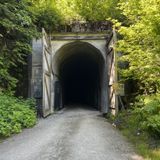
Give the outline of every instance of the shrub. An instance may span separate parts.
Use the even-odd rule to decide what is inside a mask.
[[[33,100],[26,100],[15,98],[15,97],[0,93],[0,136],[9,136],[12,134],[21,132],[23,128],[28,128],[34,126],[36,123],[36,116],[35,109],[33,109],[33,106],[35,106],[35,104]]]
[[[146,130],[149,134],[153,136],[160,137],[160,94],[156,94],[156,95],[145,96],[141,96],[138,98],[139,100],[136,104],[136,108],[134,109],[134,113],[136,114],[139,120],[139,126],[141,129],[142,130]]]
[[[136,135],[142,133],[142,132],[148,135],[157,139],[158,138],[159,140],[160,136],[160,94],[153,94],[155,95],[143,96],[145,95],[138,96],[136,101],[132,108],[128,110],[118,114],[114,119],[114,123],[118,128],[123,129],[128,128],[132,133]]]

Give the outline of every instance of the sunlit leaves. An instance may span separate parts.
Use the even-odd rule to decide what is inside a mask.
[[[129,0],[121,0],[121,3],[119,4],[120,8],[125,16],[126,16],[128,20],[128,24],[120,29],[119,32],[123,37],[123,40],[119,40],[119,48],[125,55],[120,59],[129,62],[129,68],[124,71],[126,79],[128,75],[132,75],[131,77],[139,80],[139,87],[143,89],[146,93],[154,92],[158,92],[160,89],[160,85],[159,81],[160,77],[160,31],[160,9],[159,11],[160,5],[159,0],[135,0],[137,1]]]
[[[107,0],[87,0],[89,1],[81,0],[75,0],[76,5],[77,9],[78,12],[80,16],[81,16],[85,19],[91,21],[103,21],[108,19],[109,18],[116,18],[120,17],[120,13],[118,9],[116,8],[118,3],[118,0],[111,0],[113,1]]]

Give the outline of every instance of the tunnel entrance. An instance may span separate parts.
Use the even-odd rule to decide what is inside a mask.
[[[68,105],[69,104],[75,104],[73,103],[81,104],[98,106],[98,91],[100,88],[99,84],[100,76],[98,63],[91,57],[86,54],[82,53],[73,56],[68,59],[64,63],[61,67],[60,74],[60,81],[62,86],[63,98],[64,104]]]
[[[75,33],[68,34],[64,33],[56,33],[50,37],[47,34],[43,28],[42,33],[42,38],[39,40],[34,40],[32,45],[33,47],[33,53],[30,60],[30,64],[31,68],[29,70],[30,75],[29,79],[30,83],[29,88],[29,96],[36,98],[39,112],[43,117],[45,117],[64,107],[65,105],[78,103],[79,104],[85,104],[95,106],[104,114],[105,114],[111,111],[115,114],[118,110],[118,98],[120,89],[116,87],[118,77],[116,68],[117,64],[115,47],[116,43],[116,34],[114,30],[110,35],[110,32],[104,33]]]
[[[67,45],[61,49],[60,49],[59,53],[57,53],[55,60],[55,68],[57,72],[58,82],[59,82],[61,95],[57,96],[57,94],[55,94],[55,109],[59,109],[60,104],[62,104],[62,106],[75,104],[82,105],[92,106],[98,108],[99,110],[101,105],[102,87],[103,72],[104,64],[104,60],[100,52],[94,47],[87,43],[83,42],[74,42],[73,44]]]

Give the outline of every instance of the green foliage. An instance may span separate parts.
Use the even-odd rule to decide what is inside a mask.
[[[119,70],[120,74],[124,81],[129,79],[133,80],[135,85],[136,91],[139,95],[133,108],[129,111],[130,113],[127,118],[123,118],[126,120],[125,124],[128,125],[128,129],[130,133],[140,132],[140,134],[145,133],[152,137],[160,138],[160,94],[159,96],[160,88],[160,28],[160,0],[120,0],[118,5],[125,19],[121,21],[122,26],[117,28],[117,29],[121,38],[118,43],[118,51],[123,53],[119,60],[120,61],[125,63],[126,67]]]
[[[17,79],[16,74],[15,76],[13,72],[14,70],[18,72],[18,65],[20,64],[24,64],[25,62],[26,57],[31,51],[31,42],[32,38],[37,36],[36,27],[33,22],[34,17],[28,9],[28,4],[23,1],[8,0],[4,0],[0,2],[0,88],[4,90],[11,90],[16,87]]]
[[[31,99],[25,99],[27,100],[21,99],[21,103],[22,101],[24,105],[25,103],[25,105],[30,107],[30,109],[35,110],[36,108],[35,109],[36,104],[36,100],[33,98],[29,98]]]
[[[137,96],[135,104],[133,104],[132,108],[128,110],[126,110],[120,113],[115,117],[111,117],[110,119],[116,127],[120,129],[125,136],[133,143],[138,153],[145,157],[148,160],[148,159],[155,160],[159,160],[160,154],[160,97],[159,93],[154,95],[148,96],[142,95],[144,96]]]
[[[64,24],[67,24],[71,22],[69,21],[76,20],[82,20],[81,14],[80,16],[78,13],[78,8],[76,2],[76,0],[55,0],[54,2],[56,7],[62,18]]]
[[[154,94],[156,95],[144,96],[145,95],[136,97],[136,101],[134,104],[132,108],[125,113],[123,112],[118,115],[118,118],[123,124],[120,123],[120,128],[124,128],[129,127],[131,132],[132,129],[132,133],[135,133],[135,136],[138,132],[141,133],[146,132],[149,136],[157,138],[160,138],[160,94]]]
[[[98,0],[87,0],[89,1],[81,0],[75,0],[76,7],[77,9],[77,13],[84,19],[88,21],[104,21],[110,18],[119,19],[121,16],[120,11],[117,7],[119,1],[117,0],[111,0],[113,1],[107,0],[102,0],[104,1]]]
[[[36,114],[34,108],[33,110],[33,106],[35,106],[35,102],[33,100],[29,100],[25,101],[26,100],[16,98],[12,96],[0,93],[0,136],[9,136],[12,134],[21,132],[23,128],[25,128],[32,127],[36,122]]]
[[[134,105],[136,105],[136,109],[135,107],[134,112],[136,116],[138,118],[139,123],[138,121],[139,126],[142,130],[146,130],[150,135],[160,137],[160,96],[158,93],[157,95],[147,96],[141,96],[138,98],[138,102]]]
[[[104,21],[110,18],[112,18],[116,19],[116,18],[120,19],[121,16],[120,11],[117,7],[118,3],[118,0],[111,0],[113,1],[107,0],[102,0],[104,1],[96,0],[87,0],[89,1],[83,0],[55,0],[55,3],[58,10],[61,14],[63,18],[66,23],[71,21],[74,20],[80,20],[93,21],[91,22],[98,21]]]
[[[122,76],[126,79],[135,79],[138,83],[137,82],[139,89],[139,93],[143,93],[148,94],[155,93],[160,91],[160,53],[160,15],[160,9],[159,11],[160,5],[159,0],[134,0],[136,1],[130,0],[124,0],[120,0],[119,7],[122,11],[123,15],[125,16],[127,21],[125,21],[124,25],[120,28],[119,32],[122,38],[119,42],[119,46],[118,51],[123,52],[123,56],[119,60],[129,63],[129,67],[123,70],[122,71]]]
[[[102,1],[96,0],[91,0],[87,1],[83,0],[45,0],[47,1],[41,0],[32,0],[33,7],[32,10],[37,16],[37,22],[38,26],[42,27],[43,26],[47,30],[51,32],[60,24],[68,24],[72,21],[76,20],[93,21],[104,21],[110,18],[119,19],[120,19],[121,16],[120,11],[117,7],[118,3],[118,0],[111,0],[113,1],[107,0]]]
[[[51,33],[58,28],[58,27],[62,22],[62,18],[61,11],[58,11],[55,1],[51,0],[33,0],[29,2],[31,2],[30,11],[34,14],[35,18],[35,22],[34,22],[38,28],[38,29],[41,33],[42,28],[44,28],[47,32]]]

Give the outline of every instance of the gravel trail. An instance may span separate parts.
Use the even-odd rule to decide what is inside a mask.
[[[37,125],[33,128],[25,130],[21,133],[5,140],[0,144],[0,160],[142,160],[139,156],[134,153],[132,147],[118,131],[101,116],[100,112],[92,109],[86,108],[75,107],[71,107],[66,109],[48,117],[48,118],[39,120]]]

